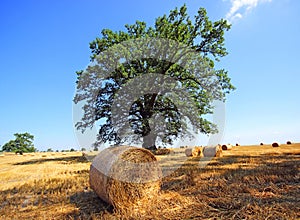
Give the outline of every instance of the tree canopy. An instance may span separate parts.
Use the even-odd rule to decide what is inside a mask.
[[[214,22],[210,21],[204,8],[200,8],[194,19],[190,18],[187,12],[187,8],[184,4],[182,7],[171,10],[169,14],[157,18],[153,27],[147,27],[146,22],[138,21],[131,25],[125,25],[126,31],[113,31],[109,29],[103,29],[100,36],[90,43],[92,65],[85,70],[77,71],[77,92],[74,99],[75,104],[84,101],[82,120],[76,123],[76,128],[83,132],[88,128],[92,128],[97,120],[99,124],[98,142],[102,143],[108,142],[117,144],[128,141],[137,141],[142,140],[143,147],[154,150],[156,141],[164,143],[171,143],[176,139],[189,134],[187,127],[191,124],[194,131],[209,134],[217,131],[215,125],[202,116],[213,113],[212,100],[218,100],[225,101],[225,96],[234,89],[226,70],[222,69],[215,69],[215,63],[227,54],[224,35],[231,27],[226,20],[222,19]],[[170,90],[177,91],[177,96],[167,96],[166,87]],[[142,84],[135,84],[137,77],[146,77]],[[91,90],[97,90],[96,97],[91,96]],[[133,91],[135,100],[128,98]],[[114,112],[117,107],[119,113],[116,118]],[[182,98],[184,93],[188,94],[188,98]],[[139,54],[139,59],[131,54]],[[109,65],[117,61],[119,65]],[[155,73],[157,78],[151,77]],[[125,126],[127,121],[130,126]],[[155,45],[152,39],[156,39]],[[111,74],[103,74],[108,71]],[[129,105],[129,109],[124,107]],[[175,80],[171,82],[171,78]]]
[[[2,146],[2,150],[8,152],[24,153],[29,152],[35,152],[36,150],[33,144],[34,136],[26,132],[27,133],[18,133],[14,134],[15,138],[14,140],[11,140]]]

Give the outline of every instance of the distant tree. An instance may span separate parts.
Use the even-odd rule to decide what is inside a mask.
[[[15,138],[14,140],[11,140],[2,146],[2,150],[8,152],[14,152],[18,153],[29,152],[35,152],[36,150],[33,144],[34,136],[26,132],[27,133],[18,133],[14,134]]]
[[[94,149],[92,150],[97,151],[99,150],[97,146],[94,146]]]
[[[72,148],[71,147],[70,152],[74,152],[75,150],[76,149]]]
[[[59,150],[56,150],[56,152],[59,152]]]
[[[208,134],[216,132],[216,126],[203,116],[213,113],[212,100],[219,100],[224,101],[227,93],[234,89],[226,70],[222,69],[214,69],[214,62],[228,54],[224,45],[224,32],[230,29],[230,25],[223,19],[214,22],[210,21],[204,8],[200,8],[194,20],[191,20],[187,13],[187,9],[185,5],[178,9],[172,10],[169,15],[164,15],[156,19],[154,27],[147,27],[145,22],[138,21],[132,25],[125,25],[126,31],[115,32],[108,29],[102,30],[102,36],[91,42],[90,47],[92,53],[91,60],[97,64],[86,71],[77,71],[78,78],[77,83],[78,92],[74,99],[75,104],[83,100],[87,104],[81,109],[85,111],[81,121],[76,124],[76,128],[83,132],[88,128],[94,127],[94,121],[105,121],[100,126],[98,137],[98,143],[112,143],[119,144],[128,140],[128,131],[123,131],[125,122],[129,121],[134,134],[143,140],[143,148],[156,149],[155,143],[157,139],[164,143],[171,143],[176,139],[184,136],[187,125],[183,122],[181,113],[174,102],[160,94],[145,94],[133,103],[129,112],[124,118],[117,118],[117,122],[113,123],[112,105],[118,96],[118,91],[133,78],[152,73],[156,73],[173,78],[178,81],[178,85],[192,97],[194,105],[196,108],[190,120],[194,131]],[[168,39],[181,43],[192,51],[197,51],[201,59],[195,63],[189,63],[195,71],[189,72],[176,63],[171,63],[165,60],[158,60],[151,58],[142,58],[138,60],[125,60],[107,79],[100,79],[92,74],[97,71],[106,71],[107,60],[98,55],[115,46],[128,40],[145,39],[149,38]],[[204,79],[198,75],[204,71],[213,72],[217,79],[220,93],[211,93],[203,87]],[[82,78],[94,85],[100,87],[98,96],[95,102],[91,101],[89,83],[79,83]],[[163,119],[157,120],[157,128],[154,132],[151,127],[151,119],[158,115]],[[158,54],[165,54],[167,46],[162,45]],[[172,53],[164,57],[181,56],[185,53]],[[167,125],[162,130],[161,123]],[[180,47],[179,52],[184,48]],[[90,78],[86,73],[90,73]]]
[[[86,148],[81,148],[81,151],[86,151]]]
[[[47,151],[48,152],[53,152],[52,148],[48,148]]]
[[[16,148],[16,144],[14,140],[10,140],[10,141],[2,146],[2,150],[8,152],[15,152],[13,151],[17,150]]]

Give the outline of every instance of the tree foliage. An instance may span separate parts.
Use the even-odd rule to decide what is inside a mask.
[[[116,126],[113,121],[112,105],[116,99],[126,99],[125,95],[118,97],[118,92],[134,78],[152,73],[158,73],[164,76],[169,76],[178,81],[177,85],[170,86],[179,87],[189,93],[195,107],[193,113],[197,119],[190,121],[195,131],[199,131],[206,134],[216,132],[215,126],[202,116],[213,113],[212,101],[216,99],[225,101],[225,95],[235,88],[231,83],[227,71],[223,69],[215,69],[215,62],[227,54],[224,42],[224,33],[230,29],[230,25],[223,19],[214,22],[210,21],[204,8],[200,8],[193,20],[188,15],[186,5],[172,10],[169,14],[157,18],[153,27],[147,27],[146,22],[138,21],[131,25],[125,25],[126,31],[115,32],[108,29],[101,30],[102,35],[90,43],[91,54],[91,60],[97,64],[93,67],[86,71],[77,71],[77,93],[73,102],[87,101],[83,107],[84,115],[81,121],[76,124],[77,129],[83,132],[87,129],[94,126],[95,121],[101,121],[98,136],[99,142],[112,142],[117,144],[127,141],[126,132],[120,133],[124,126],[121,118]],[[131,128],[138,137],[143,139],[143,148],[155,148],[155,143],[158,139],[164,143],[171,143],[177,138],[186,135],[187,124],[183,121],[182,114],[178,108],[178,103],[159,93],[151,93],[142,95],[132,103],[128,114],[124,120],[129,120]],[[123,42],[136,39],[153,39],[151,38],[172,40],[186,46],[191,51],[196,51],[201,58],[197,63],[185,61],[191,67],[189,71],[176,63],[161,59],[160,60],[147,57],[136,60],[128,60],[122,56],[123,61],[107,79],[98,79],[101,82],[95,82],[98,78],[91,74],[102,70],[100,63],[105,67],[105,61],[101,58],[101,54],[111,48]],[[211,72],[217,79],[217,86],[221,92],[214,95],[203,86],[202,72]],[[98,94],[94,103],[89,97],[90,85],[99,88]],[[166,54],[166,47],[162,44],[159,52],[169,57],[176,54]],[[84,79],[91,84],[80,83]],[[159,86],[158,85],[142,85],[146,87]],[[178,57],[178,61],[182,58],[183,55]],[[145,45],[151,47],[150,43]]]
[[[18,133],[14,134],[15,138],[14,140],[11,140],[2,146],[2,150],[8,152],[14,152],[18,153],[29,152],[35,152],[36,150],[33,144],[34,136],[26,132],[27,133]]]

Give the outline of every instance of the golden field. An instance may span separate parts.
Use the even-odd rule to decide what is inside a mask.
[[[0,157],[0,219],[149,219],[281,219],[300,219],[300,144],[282,145],[277,149],[269,145],[259,146],[241,146],[235,147],[230,151],[223,151],[223,157],[214,159],[205,167],[200,167],[198,158],[190,158],[184,165],[171,175],[163,178],[159,196],[153,201],[144,201],[138,212],[130,212],[129,209],[119,210],[115,209],[101,200],[89,187],[89,168],[91,163],[84,158],[81,153],[40,153],[17,155],[8,153]],[[165,156],[157,156],[160,161]]]

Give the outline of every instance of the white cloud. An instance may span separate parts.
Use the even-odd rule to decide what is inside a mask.
[[[253,9],[260,3],[269,2],[273,1],[271,0],[230,0],[231,2],[231,7],[229,11],[226,15],[226,19],[231,22],[236,21],[234,20],[241,19],[244,15],[244,14],[248,13]]]

